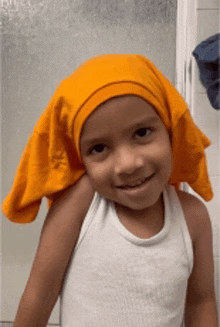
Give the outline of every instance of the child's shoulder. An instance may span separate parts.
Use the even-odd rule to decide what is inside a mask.
[[[209,214],[205,205],[201,200],[192,194],[189,193],[181,190],[178,190],[177,192],[185,217],[189,231],[192,240],[194,244],[197,237],[198,233],[204,225],[209,224],[210,222]]]
[[[192,307],[198,308],[194,304],[197,304],[204,306],[204,303],[215,303],[214,274],[213,241],[211,221],[206,207],[204,203],[194,195],[181,191],[177,191],[180,201],[182,205],[189,231],[192,236],[193,246],[193,268],[188,283],[186,305],[186,311],[187,315],[193,315]]]

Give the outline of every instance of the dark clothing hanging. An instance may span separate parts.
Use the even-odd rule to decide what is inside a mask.
[[[210,37],[202,42],[196,47],[192,53],[196,60],[199,68],[200,80],[203,85],[206,89],[209,100],[213,108],[219,110],[220,108],[220,32]]]

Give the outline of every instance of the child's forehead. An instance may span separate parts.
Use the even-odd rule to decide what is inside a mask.
[[[90,116],[86,119],[85,123],[89,120],[103,119],[112,117],[112,119],[117,120],[122,115],[124,115],[126,120],[131,120],[138,116],[146,116],[150,115],[150,116],[154,115],[159,116],[157,110],[147,101],[143,98],[139,96],[131,94],[122,95],[113,97],[107,100],[96,107]],[[111,114],[114,112],[115,115]]]
[[[133,125],[141,123],[142,121],[149,122],[154,122],[158,121],[163,122],[154,107],[144,99],[138,96],[127,94],[129,95],[113,97],[104,102],[97,107],[89,117],[85,120],[82,131],[81,136],[93,131],[97,132],[97,128],[103,130],[103,128],[111,126],[114,127],[115,125],[119,127],[132,128]]]

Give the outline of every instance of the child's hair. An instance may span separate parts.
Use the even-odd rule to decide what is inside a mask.
[[[149,102],[157,111],[172,138],[173,170],[169,183],[178,188],[181,182],[186,182],[207,201],[211,200],[213,196],[211,185],[208,176],[204,149],[210,145],[210,141],[195,124],[184,100],[176,89],[163,75],[150,60],[141,55],[129,54],[110,54],[95,57],[89,60],[76,69],[74,73],[60,83],[48,106],[41,116],[34,129],[23,153],[11,191],[4,200],[3,207],[4,214],[13,222],[28,223],[34,220],[38,212],[42,197],[46,196],[49,200],[51,195],[75,183],[85,172],[85,168],[80,157],[79,145],[81,130],[86,119],[101,103],[113,97],[128,94],[140,96]]]

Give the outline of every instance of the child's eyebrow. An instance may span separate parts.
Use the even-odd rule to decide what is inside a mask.
[[[141,127],[145,124],[151,124],[160,122],[161,120],[159,116],[150,116],[146,117],[141,117],[141,119],[139,119],[134,123],[133,123],[128,127],[126,128],[128,131],[133,129]],[[81,145],[85,147],[87,147],[91,144],[93,144],[99,142],[100,142],[101,139],[105,139],[106,137],[106,135],[99,135],[94,137],[88,138],[82,138],[81,141]]]
[[[131,124],[131,126],[127,129],[132,129],[136,127],[140,127],[138,126],[145,124],[150,124],[159,122],[161,120],[159,116],[147,116],[149,117],[138,119],[135,123]]]

